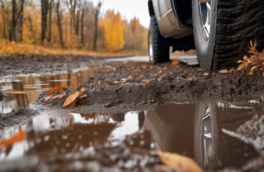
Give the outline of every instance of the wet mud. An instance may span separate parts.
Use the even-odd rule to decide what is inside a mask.
[[[160,64],[153,66],[144,62],[114,62],[104,63],[87,60],[83,62],[80,60],[71,64],[66,60],[58,61],[58,64],[65,63],[64,68],[56,68],[55,62],[49,61],[52,67],[50,71],[37,70],[41,76],[29,76],[27,72],[25,76],[17,76],[7,81],[0,83],[1,90],[6,96],[6,100],[0,103],[1,110],[0,117],[0,141],[7,139],[22,129],[27,135],[22,141],[0,148],[0,171],[174,171],[162,163],[158,155],[157,146],[163,151],[179,154],[193,159],[206,171],[257,171],[264,168],[263,145],[263,94],[264,76],[248,76],[240,72],[236,72],[229,74],[221,74],[217,72],[206,74],[196,65],[192,66],[182,63],[174,66],[169,63]],[[66,98],[82,88],[86,89],[83,95],[88,95],[77,101],[76,108],[62,108],[63,104]],[[60,85],[68,88],[53,95],[65,94],[64,98],[58,98],[45,101],[48,89]],[[60,71],[64,73],[45,75],[50,72],[55,73]],[[49,62],[43,62],[44,66]]]

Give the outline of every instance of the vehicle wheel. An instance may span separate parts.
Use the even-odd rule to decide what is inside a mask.
[[[169,48],[170,48],[168,39],[163,38],[159,30],[157,21],[155,16],[151,16],[150,26],[149,31],[148,47],[149,53],[149,59],[150,63],[154,64],[159,63],[170,61],[169,56]]]
[[[264,12],[264,8],[263,1],[239,0],[192,0],[193,20],[194,36],[198,59],[202,68],[207,71],[211,71],[229,67],[235,65],[238,60],[243,58],[248,52],[250,44],[250,40],[256,40],[258,44],[258,50],[262,50],[264,47],[264,24],[263,20]]]

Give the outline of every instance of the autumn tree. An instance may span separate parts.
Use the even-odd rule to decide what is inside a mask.
[[[17,0],[12,0],[12,27],[10,31],[10,40],[13,41],[17,42],[18,40],[17,41],[18,35],[18,29],[17,25],[23,11],[24,4],[24,0],[19,0],[17,3]]]
[[[62,46],[63,48],[64,46],[63,38],[62,31],[62,21],[61,23],[62,17],[60,9],[60,0],[59,0],[56,5],[57,22],[58,30],[59,32],[60,42]]]
[[[116,12],[109,10],[106,15],[102,21],[102,26],[104,30],[104,36],[105,46],[107,50],[108,51],[113,52],[119,50],[121,50],[124,46],[124,30],[125,26],[122,20],[121,21],[121,17],[120,13],[114,13]]]
[[[95,19],[94,25],[95,27],[94,32],[94,36],[93,49],[96,50],[97,48],[97,44],[98,30],[98,22],[100,11],[102,4],[102,3],[103,2],[99,1],[95,9],[94,10],[94,21]]]

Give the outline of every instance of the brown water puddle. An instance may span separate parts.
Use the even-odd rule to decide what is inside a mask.
[[[81,114],[65,111],[43,111],[37,116],[29,120],[21,126],[10,127],[0,130],[0,141],[7,139],[19,132],[19,128],[26,132],[26,136],[23,141],[17,142],[9,146],[0,148],[0,166],[9,163],[13,164],[11,169],[15,169],[16,165],[12,160],[17,160],[22,161],[24,157],[37,156],[40,160],[44,157],[55,157],[59,154],[66,158],[68,154],[82,153],[94,147],[108,145],[114,146],[122,144],[127,136],[132,136],[136,133],[140,133],[147,131],[151,133],[151,149],[157,143],[163,151],[181,154],[194,159],[199,165],[208,170],[216,170],[223,169],[228,167],[242,169],[250,171],[253,167],[260,170],[264,165],[261,160],[263,153],[264,144],[263,129],[264,123],[263,106],[254,101],[242,103],[226,103],[209,101],[194,104],[186,103],[161,105],[154,110],[139,112],[138,111],[113,114],[102,114],[98,113],[88,114]],[[74,89],[80,84],[86,81],[89,76],[93,76],[98,70],[84,70],[74,72],[45,76],[29,76],[17,77],[11,82],[4,82],[0,83],[1,90],[7,95],[7,100],[0,104],[0,112],[6,113],[17,107],[27,107],[30,103],[34,102],[42,91],[54,86],[60,85]],[[132,140],[127,145],[139,147],[144,147],[149,140],[143,137],[140,137],[137,144]],[[89,166],[82,171],[91,171]],[[250,164],[259,162],[258,166]],[[79,162],[85,163],[84,159]],[[76,170],[74,166],[71,170]]]
[[[61,155],[65,156],[70,153],[81,153],[89,148],[107,144],[113,146],[121,144],[127,136],[145,131],[149,131],[152,137],[151,146],[153,149],[156,142],[163,151],[177,153],[195,159],[204,169],[217,170],[229,167],[236,168],[246,168],[245,166],[252,161],[255,162],[254,158],[260,158],[262,151],[262,143],[258,140],[263,140],[262,131],[264,118],[262,107],[255,104],[246,106],[242,104],[225,104],[218,102],[206,102],[208,103],[187,104],[169,104],[160,106],[154,110],[139,112],[138,111],[115,114],[101,114],[97,113],[89,114],[83,114],[53,111],[47,112],[43,112],[38,116],[28,121],[25,125],[0,130],[0,140],[6,139],[18,132],[20,127],[27,133],[25,140],[13,144],[0,150],[0,161],[4,162],[16,159],[23,159],[24,156],[52,157],[57,155]],[[143,147],[148,141],[143,136],[136,147]],[[135,144],[132,140],[128,145],[132,146]]]

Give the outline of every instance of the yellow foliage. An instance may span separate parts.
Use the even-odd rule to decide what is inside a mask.
[[[125,26],[121,19],[121,15],[119,13],[115,14],[115,12],[110,10],[102,20],[101,23],[102,23],[101,25],[103,28],[104,32],[104,36],[105,46],[108,51],[112,52],[117,51],[123,49],[124,45],[124,32]]]

